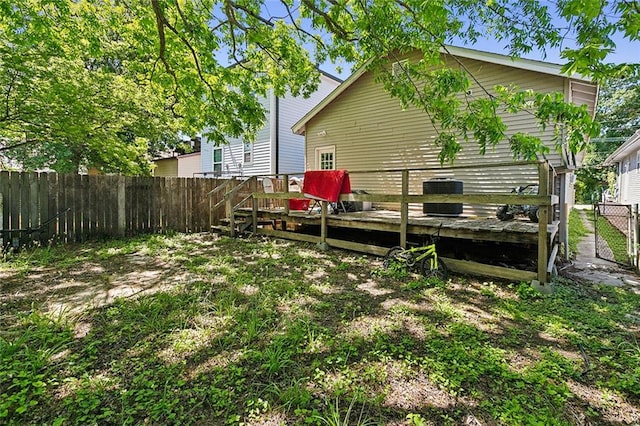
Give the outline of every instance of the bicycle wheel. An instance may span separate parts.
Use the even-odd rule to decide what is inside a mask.
[[[405,263],[405,260],[402,255],[404,251],[403,247],[398,246],[394,246],[388,251],[383,260],[383,268],[387,269],[393,262],[401,263]]]
[[[433,277],[437,278],[443,281],[447,280],[448,276],[448,270],[444,262],[438,256],[437,263],[432,270],[432,260],[434,259],[433,255],[425,258],[420,262],[420,266],[421,272],[426,278]]]

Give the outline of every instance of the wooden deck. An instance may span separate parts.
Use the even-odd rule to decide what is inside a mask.
[[[525,220],[501,221],[491,218],[439,217],[414,214],[409,214],[406,232],[411,235],[431,235],[439,231],[440,237],[453,239],[470,240],[477,242],[494,242],[537,246],[539,239],[539,225]],[[276,209],[258,209],[258,218],[275,220],[277,225],[275,229],[269,225],[256,228],[256,234],[321,244],[332,247],[362,252],[381,256],[385,255],[389,247],[380,242],[372,243],[357,242],[325,236],[305,232],[310,228],[306,227],[301,230],[291,224],[313,225],[322,228],[322,214],[314,212],[290,211]],[[362,230],[396,233],[401,233],[401,212],[388,210],[376,210],[333,214],[326,215],[327,235],[338,229]],[[534,280],[538,276],[536,272],[486,264],[472,261],[443,257],[446,264],[453,272],[476,274],[522,281]],[[548,241],[553,241],[559,225],[555,223],[547,225]],[[239,209],[240,216],[250,217],[253,213],[251,208]]]
[[[247,178],[235,187],[220,186],[211,192],[225,191],[224,200],[212,206],[212,210],[225,206],[228,225],[225,229],[231,236],[242,230],[249,230],[254,233],[288,239],[315,243],[325,249],[332,247],[368,253],[381,256],[386,254],[391,245],[407,246],[410,242],[418,240],[415,236],[438,234],[447,242],[459,240],[462,248],[481,242],[494,245],[497,255],[514,249],[502,243],[516,244],[527,250],[533,249],[538,252],[528,258],[535,261],[535,272],[526,267],[519,269],[487,263],[443,256],[448,267],[455,272],[483,275],[521,281],[537,281],[543,284],[548,282],[559,248],[556,239],[557,234],[564,232],[565,228],[560,229],[562,223],[566,223],[566,212],[560,207],[560,221],[552,221],[553,211],[560,198],[549,190],[554,187],[550,179],[553,174],[547,162],[537,162],[539,191],[537,195],[521,195],[504,193],[428,194],[416,194],[409,191],[409,176],[414,170],[382,171],[364,171],[358,173],[374,173],[378,176],[384,173],[401,172],[402,183],[400,193],[376,193],[340,194],[339,200],[345,202],[369,202],[378,206],[390,204],[397,205],[398,210],[378,210],[331,214],[328,201],[320,201],[320,212],[313,212],[289,210],[287,200],[303,198],[300,192],[290,192],[285,184],[281,191],[269,192],[260,191],[258,176]],[[428,216],[409,208],[424,203],[475,205],[479,204],[491,206],[506,204],[525,204],[538,206],[540,223],[532,223],[527,220],[500,221],[495,218]],[[388,244],[389,240],[381,241],[352,238],[354,232],[339,232],[343,229],[367,231],[397,234],[397,238],[393,237],[394,244]],[[302,230],[297,227],[283,226],[283,223],[313,225],[313,229]],[[261,225],[267,223],[280,223],[279,227]],[[288,182],[288,175],[280,175],[283,182]]]
[[[477,218],[428,216],[410,212],[408,218],[407,233],[415,235],[432,235],[440,229],[440,236],[447,238],[465,239],[513,243],[520,244],[538,244],[538,224],[525,220],[501,221],[495,218]],[[401,213],[397,211],[385,210],[364,211],[332,214],[327,216],[327,226],[332,227],[337,227],[390,232],[400,232],[401,218]],[[258,209],[258,216],[293,223],[299,223],[307,225],[320,225],[322,217],[320,213],[314,212],[292,211],[286,212],[282,209]],[[546,228],[550,237],[554,235],[558,227],[557,221]],[[251,208],[241,209],[247,213],[251,213]]]

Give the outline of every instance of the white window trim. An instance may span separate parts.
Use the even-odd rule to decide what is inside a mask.
[[[254,161],[254,143],[244,141],[242,144],[242,156],[243,166],[252,166]],[[246,145],[250,145],[250,150],[248,151],[250,155],[250,161],[245,161],[245,154],[248,152],[244,150]]]
[[[333,166],[332,170],[336,169],[336,145],[331,145],[329,146],[325,146],[319,147],[315,149],[315,166],[316,170],[321,170],[321,153],[333,153]]]
[[[640,150],[636,152],[636,173],[639,174],[640,174]]]
[[[214,176],[216,176],[215,173],[215,165],[220,163],[220,177],[224,172],[224,151],[223,147],[218,146],[214,146],[212,151],[212,155],[211,159],[212,159],[211,171],[214,172]],[[215,154],[216,150],[220,150],[220,162],[216,163],[215,158]]]

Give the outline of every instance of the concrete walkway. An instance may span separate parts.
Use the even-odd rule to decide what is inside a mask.
[[[560,274],[577,281],[584,281],[631,288],[635,292],[640,293],[640,277],[630,270],[625,269],[613,262],[606,261],[595,256],[595,236],[592,222],[587,217],[588,211],[579,210],[585,226],[590,232],[579,243],[577,249],[576,259],[569,264],[559,269]]]

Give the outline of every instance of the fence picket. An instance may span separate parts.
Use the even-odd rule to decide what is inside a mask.
[[[209,230],[211,225],[217,223],[221,216],[220,212],[211,212],[209,207],[222,198],[221,192],[211,199],[207,194],[220,184],[222,180],[200,178],[99,176],[75,175],[59,175],[55,173],[27,173],[2,171],[0,175],[0,192],[2,196],[2,211],[0,215],[0,228],[4,230],[34,228],[55,217],[40,234],[41,242],[53,239],[81,241],[99,236],[135,235],[140,233],[176,231],[181,232],[201,232]],[[65,208],[71,208],[69,212],[60,214]]]
[[[54,173],[48,173],[46,177],[47,183],[47,217],[51,218],[58,213],[58,206],[59,208],[58,199],[59,195],[58,190],[58,175]],[[60,217],[50,223],[48,227],[48,231],[49,239],[59,238],[60,233]]]
[[[10,213],[10,200],[9,179],[10,173],[6,171],[0,171],[0,193],[3,197],[0,215],[0,223],[1,229],[9,229]]]
[[[38,207],[41,223],[46,222],[50,217],[48,212],[49,210],[48,204],[49,196],[49,189],[47,173],[40,173],[38,176],[38,192],[37,197],[39,198],[38,203]],[[56,225],[52,223],[44,227],[40,235],[40,242],[44,244],[56,233],[51,230]]]

